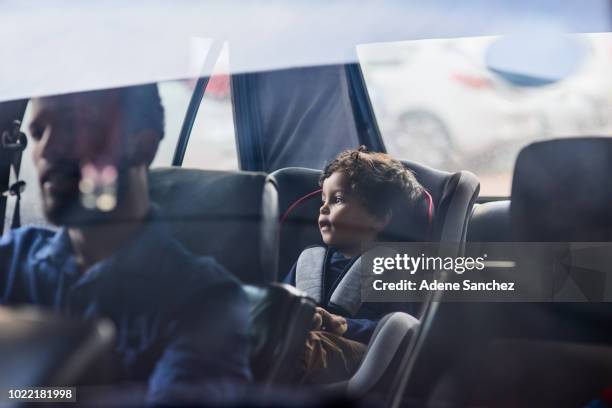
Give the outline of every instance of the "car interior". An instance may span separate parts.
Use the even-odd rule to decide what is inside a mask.
[[[612,313],[605,271],[594,270],[572,243],[607,243],[612,241],[612,134],[604,130],[599,134],[574,134],[536,139],[522,144],[510,168],[510,195],[483,194],[484,179],[468,165],[436,168],[419,157],[398,157],[427,191],[418,210],[393,215],[392,225],[382,241],[444,243],[450,257],[470,255],[471,243],[553,243],[564,246],[570,255],[560,265],[551,256],[517,258],[515,267],[528,272],[559,268],[577,280],[588,274],[586,291],[600,300],[577,302],[569,295],[550,302],[529,301],[451,302],[443,291],[434,291],[425,298],[416,317],[399,311],[385,316],[378,322],[359,368],[348,380],[312,388],[312,392],[345,398],[357,404],[372,401],[383,407],[448,407],[585,406],[612,386]],[[323,166],[342,150],[364,145],[371,151],[389,152],[374,100],[381,95],[373,93],[358,61],[347,63],[234,73],[229,76],[237,167],[233,170],[183,166],[190,134],[211,75],[198,78],[173,142],[173,161],[150,169],[148,193],[177,240],[194,254],[213,257],[241,282],[249,300],[251,327],[251,367],[255,386],[266,389],[295,387],[295,364],[303,353],[317,303],[300,290],[282,282],[304,248],[322,244],[317,218],[322,204],[319,180]],[[113,327],[105,320],[81,322],[27,307],[0,307],[0,390],[21,386],[113,386]],[[0,101],[0,126],[2,145],[0,155],[0,213],[4,218],[4,233],[24,223],[28,210],[18,204],[24,187],[17,185],[27,143],[18,143],[28,100]],[[588,248],[588,257],[607,263],[607,246]],[[505,271],[484,269],[491,276]]]

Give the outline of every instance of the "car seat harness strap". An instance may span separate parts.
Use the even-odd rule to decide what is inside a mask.
[[[322,292],[326,254],[326,248],[321,246],[309,247],[301,253],[298,259],[296,267],[296,287],[304,292],[318,303],[322,302],[324,297]],[[332,292],[330,299],[330,303],[342,309],[352,316],[356,314],[361,306],[361,257],[358,257],[352,264]]]

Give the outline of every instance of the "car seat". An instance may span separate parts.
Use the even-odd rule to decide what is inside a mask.
[[[236,171],[215,171],[178,168],[160,168],[151,170],[149,183],[151,200],[159,207],[161,219],[168,224],[178,240],[194,254],[211,256],[246,284],[263,284],[273,280],[271,272],[263,267],[261,260],[261,248],[262,210],[268,207],[263,204],[263,189],[266,176],[264,173]]]
[[[612,195],[612,184],[609,176],[612,172],[612,139],[605,137],[556,139],[532,144],[523,149],[517,157],[512,188],[511,215],[515,241],[544,242],[585,242],[612,241],[612,211],[609,205]]]
[[[265,215],[269,228],[263,238],[265,247],[279,249],[266,251],[264,263],[275,270],[277,279],[282,280],[288,272],[302,250],[311,245],[321,243],[317,222],[320,205],[320,190],[318,183],[321,171],[307,168],[291,167],[277,170],[268,176],[266,182],[266,191],[270,201],[276,200],[277,204],[276,212],[269,212]],[[458,243],[457,251],[461,251],[466,234],[468,221],[471,210],[479,191],[479,182],[472,173],[465,171],[450,173],[409,161],[403,161],[404,165],[414,173],[417,179],[425,188],[430,199],[423,203],[423,212],[419,214],[401,214],[393,219],[394,226],[389,240],[400,241],[424,241]],[[426,219],[425,223],[415,222],[413,217],[420,217]],[[416,231],[414,225],[421,225]],[[275,228],[269,227],[275,224]]]
[[[584,406],[597,399],[612,383],[612,331],[609,324],[612,314],[609,304],[596,302],[580,303],[507,302],[503,303],[440,303],[434,314],[425,316],[430,330],[420,332],[417,341],[421,344],[399,390],[405,402],[421,406],[438,406],[446,404],[461,406]],[[612,138],[582,137],[552,140],[531,144],[520,152],[515,166],[510,207],[512,235],[515,242],[555,242],[562,246],[569,242],[610,242],[612,235],[612,184],[609,179],[612,169]],[[550,259],[531,256],[517,258],[516,265],[518,273],[540,272],[553,267]],[[576,273],[589,272],[578,267]]]
[[[388,391],[402,360],[403,355],[418,327],[419,321],[411,315],[401,312],[394,312],[383,317],[379,322],[370,340],[364,357],[354,375],[347,381],[332,384],[326,388],[330,391],[335,391],[345,394],[352,399],[360,399],[367,396],[373,398],[383,399]]]
[[[522,150],[517,159],[512,188],[511,215],[514,240],[524,242],[555,242],[558,247],[568,248],[570,243],[583,242],[612,243],[612,184],[609,179],[612,172],[612,139],[608,137],[581,137],[559,139],[531,144]],[[607,342],[612,331],[600,323],[612,318],[612,313],[602,300],[612,300],[611,294],[605,291],[607,274],[602,273],[610,270],[612,259],[608,255],[612,244],[604,244],[600,247],[593,246],[588,252],[592,265],[581,265],[576,252],[570,252],[570,262],[563,263],[562,268],[568,277],[572,276],[585,294],[598,292],[602,297],[594,301],[583,303],[549,303],[554,315],[562,314],[566,320],[570,316],[577,318],[582,322],[589,321],[588,333],[581,333],[580,338]],[[526,267],[537,267],[541,269],[560,268],[548,259],[531,259],[525,256]]]
[[[412,171],[427,191],[429,197],[423,202],[422,211],[417,214],[401,214],[394,216],[391,240],[447,242],[454,250],[454,255],[459,255],[463,249],[469,216],[479,191],[479,182],[472,173],[465,171],[454,173],[445,172],[412,162],[403,161],[404,165]],[[278,252],[267,254],[278,259],[264,262],[278,266],[278,279],[282,279],[303,248],[321,242],[317,222],[320,204],[320,191],[318,183],[321,171],[303,168],[284,168],[271,173],[266,182],[268,193],[279,202],[277,214],[268,213],[278,222],[276,229],[264,237],[264,241],[277,242]],[[353,378],[346,382],[333,385],[333,390],[359,395],[372,392],[388,396],[395,389],[396,377],[413,346],[419,326],[413,317],[398,312],[379,323],[377,333],[371,340],[362,364]],[[413,217],[419,217],[427,222],[416,222]],[[422,226],[415,230],[414,225]],[[385,357],[394,356],[392,360]]]

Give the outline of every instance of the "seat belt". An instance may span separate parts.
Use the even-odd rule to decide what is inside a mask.
[[[21,195],[25,189],[26,184],[23,180],[19,180],[19,172],[22,154],[27,145],[27,137],[21,130],[21,121],[15,119],[8,130],[4,130],[0,136],[0,147],[6,154],[10,161],[10,165],[13,169],[16,181],[8,187],[7,191],[1,192],[5,201],[9,196],[16,197],[16,201],[10,228],[13,229],[21,227],[20,207]],[[2,234],[4,227],[4,222],[0,227],[0,234]]]

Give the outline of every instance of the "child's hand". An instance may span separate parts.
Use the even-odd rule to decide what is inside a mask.
[[[318,307],[313,316],[313,317],[311,329],[312,330],[316,331],[321,329],[323,322],[323,318],[321,314],[318,310],[319,309]]]
[[[322,318],[322,323],[321,330],[325,330],[338,335],[343,335],[347,330],[347,323],[345,318],[341,316],[330,313],[321,307],[317,307],[317,314],[320,314]]]

